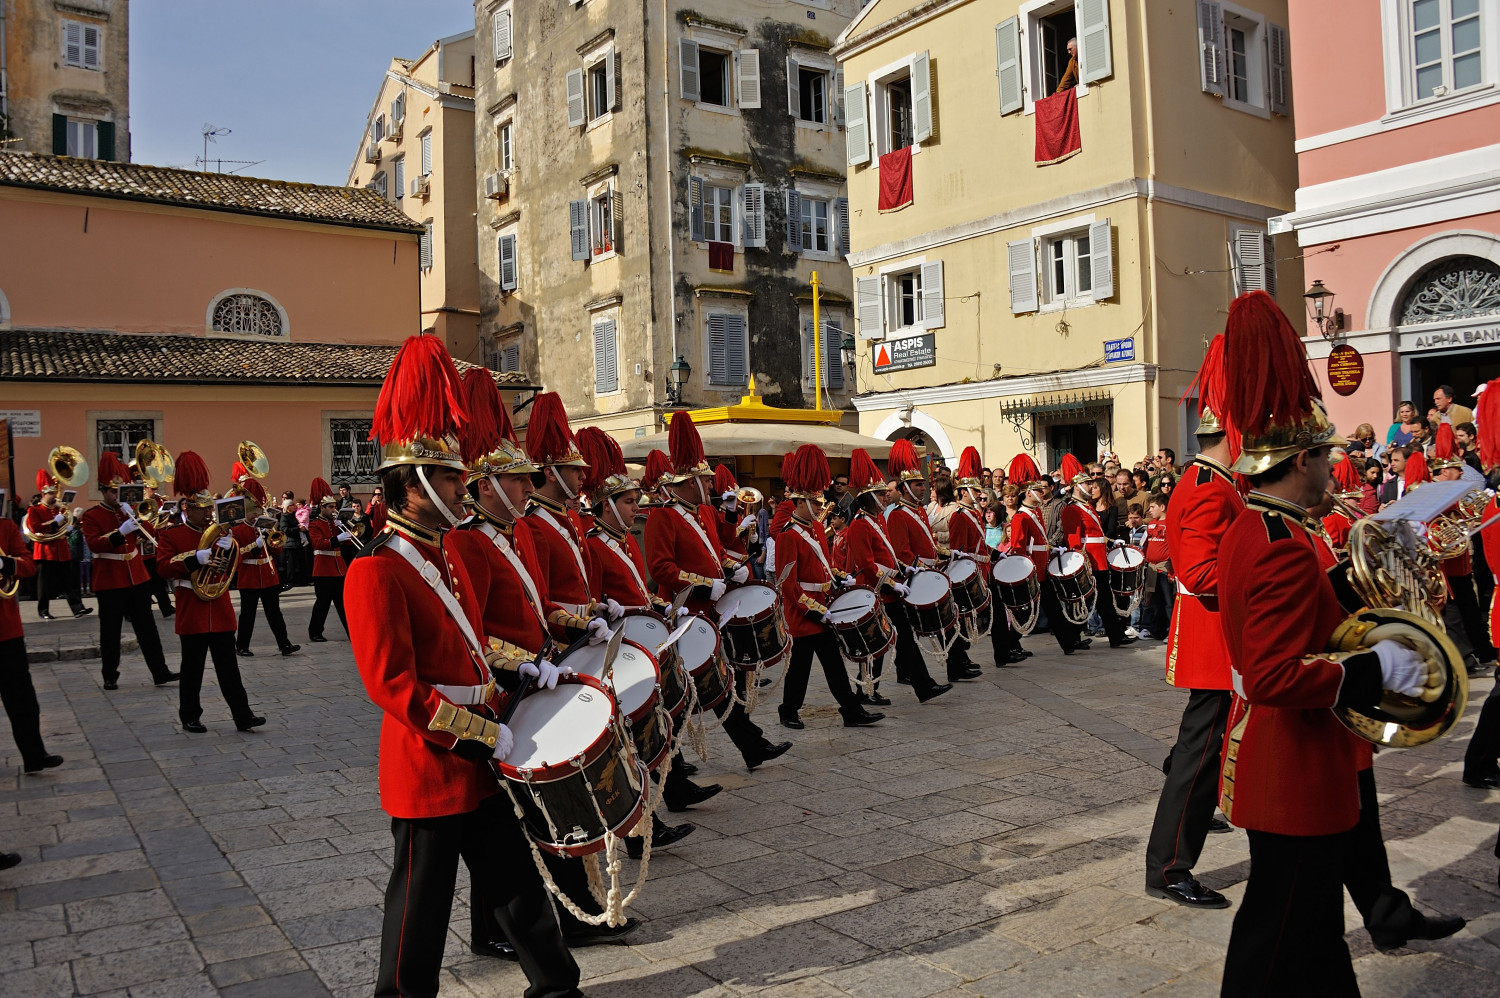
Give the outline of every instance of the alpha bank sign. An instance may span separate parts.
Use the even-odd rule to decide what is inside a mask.
[[[1500,324],[1478,328],[1451,329],[1429,332],[1403,332],[1400,337],[1399,350],[1404,353],[1409,352],[1437,351],[1459,349],[1469,347],[1500,347]]]

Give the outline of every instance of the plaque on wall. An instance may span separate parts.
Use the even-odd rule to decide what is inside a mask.
[[[1340,396],[1352,395],[1361,385],[1364,372],[1364,361],[1359,352],[1351,345],[1341,344],[1332,349],[1327,360],[1327,370],[1330,387]]]

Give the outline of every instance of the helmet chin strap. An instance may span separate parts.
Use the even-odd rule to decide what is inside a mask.
[[[573,500],[578,497],[565,483],[557,469],[559,466],[550,466],[552,472],[553,478],[559,486],[568,500]]]
[[[425,473],[425,465],[418,465],[416,469],[419,480],[428,497],[437,507],[448,521],[450,525],[456,527],[461,523],[461,519],[456,516],[446,503],[440,499],[429,482]]]
[[[521,519],[521,514],[509,499],[508,495],[501,487],[496,476],[492,474],[486,477],[488,480],[495,492],[510,515],[513,522]]]
[[[622,531],[630,529],[624,524],[623,519],[617,508],[614,495],[606,496],[606,501],[614,517],[616,523]]]

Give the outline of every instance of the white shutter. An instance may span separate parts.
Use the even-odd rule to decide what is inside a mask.
[[[1266,236],[1261,230],[1244,228],[1233,231],[1230,250],[1234,285],[1234,296],[1238,296],[1253,291],[1268,291],[1266,276]]]
[[[788,56],[786,60],[788,87],[788,106],[790,115],[795,119],[800,117],[800,66],[794,57]]]
[[[845,90],[847,164],[851,165],[866,164],[870,162],[870,140],[867,110],[866,84],[862,80]]]
[[[433,223],[427,222],[424,226],[424,231],[419,244],[420,269],[427,270],[433,266]]]
[[[1215,0],[1198,0],[1197,7],[1200,56],[1199,62],[1201,87],[1203,91],[1221,97],[1225,96],[1225,58],[1223,50],[1223,25],[1221,4]]]
[[[1000,110],[1001,115],[1009,114],[1022,109],[1024,102],[1021,63],[1021,44],[1018,17],[1012,17],[996,25],[996,52]]]
[[[499,253],[500,288],[504,291],[513,291],[518,287],[516,253],[517,239],[516,235],[504,235],[500,237],[498,245]]]
[[[395,159],[393,168],[394,176],[395,196],[398,200],[404,198],[406,194],[404,164],[404,157]]]
[[[1271,109],[1274,114],[1289,115],[1289,76],[1287,30],[1284,26],[1267,23],[1268,87]]]
[[[847,257],[850,251],[850,218],[848,198],[841,197],[834,200],[833,221],[837,228],[837,240],[834,244],[840,256]]]
[[[1105,300],[1113,297],[1115,292],[1113,267],[1111,218],[1090,224],[1089,234],[1090,240],[1092,297],[1096,300]]]
[[[939,328],[945,326],[944,291],[944,273],[942,260],[923,264],[921,268],[921,289],[923,313],[923,326],[928,329]]]
[[[785,192],[787,249],[792,252],[800,254],[803,250],[801,234],[801,196],[799,191],[790,189]]]
[[[96,26],[86,24],[83,28],[83,67],[90,69],[99,69],[101,64],[100,51],[100,44],[101,30]]]
[[[571,200],[569,204],[569,219],[571,260],[589,260],[588,200]]]
[[[1012,313],[1019,314],[1036,311],[1039,307],[1034,242],[1029,238],[1008,243],[1008,264]]]
[[[856,278],[857,331],[860,337],[866,339],[879,339],[884,334],[881,325],[881,279],[878,275]]]
[[[765,218],[765,185],[761,183],[747,183],[742,187],[743,243],[745,247],[766,247]]]
[[[727,366],[727,377],[730,384],[738,386],[744,386],[748,380],[748,348],[745,317],[738,315],[729,315],[725,317],[725,339]]]
[[[695,101],[700,100],[700,79],[698,59],[698,44],[694,41],[684,38],[679,43],[681,97]]]
[[[738,53],[737,58],[739,107],[743,109],[761,108],[760,54],[758,49],[745,49]]]
[[[616,337],[616,323],[612,320],[604,320],[593,325],[595,361],[595,395],[612,393],[618,390],[619,385]]]
[[[421,165],[421,175],[425,177],[432,173],[432,133],[428,131],[422,135],[420,141]]]
[[[688,181],[690,217],[690,231],[691,239],[695,241],[705,241],[706,237],[705,227],[703,182],[701,178],[691,176]]]
[[[924,51],[913,58],[910,71],[911,77],[913,116],[913,140],[917,145],[930,140],[934,133],[931,69],[929,52]]]
[[[83,27],[81,23],[70,21],[64,21],[64,37],[63,52],[65,64],[75,66],[82,65],[83,59]]]
[[[1109,0],[1079,0],[1075,8],[1080,52],[1079,65],[1080,83],[1088,84],[1112,75],[1112,58],[1109,16]]]
[[[496,13],[493,24],[493,39],[494,57],[496,64],[512,56],[511,24],[512,10],[506,9]]]
[[[602,112],[615,110],[617,104],[617,95],[616,82],[617,60],[615,52],[612,48],[606,52],[604,59],[605,67],[606,94],[605,106],[599,110]]]
[[[586,120],[586,110],[584,84],[584,75],[582,69],[573,69],[566,74],[566,99],[567,105],[568,127],[577,127],[583,125]]]

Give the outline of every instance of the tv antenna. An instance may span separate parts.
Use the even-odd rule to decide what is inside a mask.
[[[222,173],[227,172],[230,174],[265,161],[251,161],[217,158],[210,160],[207,155],[209,142],[216,142],[218,137],[232,134],[232,129],[225,127],[218,127],[205,122],[201,131],[203,139],[203,155],[196,161],[196,165],[203,171],[208,172],[210,162],[214,163],[214,172]],[[237,164],[227,171],[224,168],[225,164]]]

